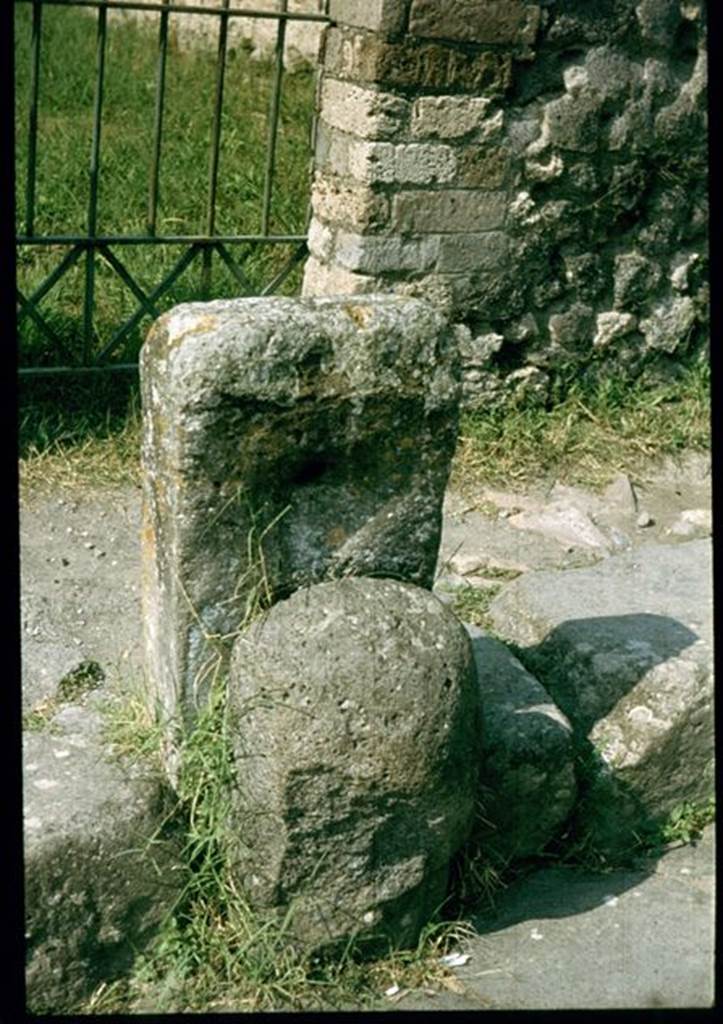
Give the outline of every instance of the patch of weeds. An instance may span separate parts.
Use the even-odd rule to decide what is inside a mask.
[[[52,727],[50,722],[60,708],[61,704],[56,698],[50,697],[46,697],[34,705],[29,712],[24,713],[22,720],[22,729],[29,732],[41,732]]]
[[[641,850],[651,853],[658,853],[673,845],[694,845],[702,836],[704,829],[715,820],[715,798],[711,797],[704,801],[683,801],[674,808],[666,818],[641,832],[638,839]]]
[[[489,618],[489,609],[493,600],[497,595],[501,587],[496,585],[480,588],[469,584],[459,588],[455,591],[450,607],[460,620],[472,624],[489,631],[493,627]]]
[[[85,660],[63,677],[57,685],[57,694],[60,701],[67,702],[76,701],[91,691],[98,688],[105,678],[105,673],[99,664],[92,660]]]
[[[710,444],[710,372],[706,361],[696,361],[683,368],[676,381],[647,385],[642,381],[628,383],[605,375],[588,384],[583,377],[559,386],[547,406],[510,402],[481,411],[463,413],[452,477],[454,485],[461,489],[482,484],[507,486],[543,479],[556,479],[566,483],[592,487],[603,486],[619,472],[633,474],[648,461],[688,450],[707,450]]]
[[[453,859],[450,876],[450,893],[447,911],[454,918],[471,911],[481,912],[494,910],[499,897],[509,884],[512,874],[509,862],[494,853],[487,842],[473,837]]]
[[[323,955],[307,952],[292,940],[292,913],[252,908],[233,870],[233,841],[228,831],[237,776],[233,753],[233,728],[227,697],[227,678],[215,646],[220,637],[206,636],[211,652],[206,700],[191,730],[186,734],[180,748],[175,819],[183,826],[182,892],[150,947],[138,956],[129,976],[99,987],[79,1012],[118,1013],[359,1009],[373,1006],[392,985],[401,990],[428,986],[453,988],[460,983],[440,958],[462,940],[470,929],[458,921],[434,919],[423,931],[414,949],[389,951],[370,960],[369,951],[352,940],[343,948]],[[119,752],[161,760],[163,733],[137,691],[125,700],[124,707],[110,708],[107,734]],[[242,630],[272,601],[261,548],[266,531],[253,530],[249,541],[248,598]]]
[[[163,730],[158,718],[150,708],[146,690],[139,684],[134,684],[127,691],[108,700],[102,707],[104,716],[103,731],[103,738],[108,745],[111,756],[123,759],[142,760],[159,773],[163,773],[162,748]]]
[[[499,580],[503,582],[508,582],[518,578],[521,574],[521,570],[505,568],[494,566],[487,566],[480,570],[480,574],[486,579]]]
[[[704,829],[715,820],[715,798],[711,797],[701,803],[684,801],[673,810],[662,828],[662,836],[666,844],[678,842],[688,844],[700,839]]]
[[[27,731],[36,732],[43,731],[51,725],[52,719],[64,704],[79,702],[91,691],[98,688],[105,678],[103,670],[99,664],[92,660],[85,660],[63,677],[57,686],[55,695],[46,697],[39,701],[22,718],[22,728]]]

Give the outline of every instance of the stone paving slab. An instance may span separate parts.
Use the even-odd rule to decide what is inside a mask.
[[[714,1005],[715,829],[709,825],[698,845],[675,848],[637,870],[594,874],[567,867],[544,868],[513,884],[500,898],[495,914],[471,918],[479,934],[463,946],[471,959],[454,971],[463,992],[411,993],[394,1003],[389,999],[375,1007],[399,1010],[517,1010],[705,1008]]]

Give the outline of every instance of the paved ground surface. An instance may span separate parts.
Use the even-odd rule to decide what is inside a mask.
[[[472,919],[479,935],[467,943],[468,962],[454,971],[463,991],[433,995],[415,992],[389,1003],[399,1009],[497,1009],[501,1010],[705,1008],[713,1005],[714,961],[715,841],[712,825],[697,845],[675,848],[639,870],[598,875],[562,868],[541,869],[513,886],[500,898],[496,914]]]
[[[503,892],[495,917],[474,918],[478,936],[469,943],[469,962],[455,970],[452,989],[435,993],[399,993],[382,1001],[378,1009],[520,1009],[702,1007],[711,1006],[713,969],[713,834],[711,828],[698,846],[674,850],[638,871],[591,877],[561,868],[540,870]],[[139,488],[94,494],[60,493],[27,495],[21,511],[23,702],[28,711],[57,696],[59,683],[83,662],[96,661],[105,677],[104,688],[127,684],[141,673],[139,586]],[[710,462],[701,455],[682,462],[653,467],[637,479],[618,478],[603,495],[557,486],[514,492],[488,490],[474,495],[449,492],[445,505],[445,527],[438,573],[446,586],[500,587],[500,570],[513,572],[587,565],[620,551],[650,543],[681,543],[710,534]]]

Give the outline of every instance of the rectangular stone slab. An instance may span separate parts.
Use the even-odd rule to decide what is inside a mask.
[[[206,699],[214,671],[224,666],[231,643],[256,597],[268,605],[306,584],[344,575],[385,576],[431,587],[441,531],[441,506],[456,440],[459,396],[459,366],[455,331],[435,309],[421,300],[387,295],[340,298],[255,298],[184,304],[161,317],[152,328],[141,353],[144,501],[142,536],[144,640],[148,683],[169,729],[169,765],[177,728],[190,726]]]

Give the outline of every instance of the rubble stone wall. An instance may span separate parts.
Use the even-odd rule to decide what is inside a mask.
[[[428,0],[330,0],[329,14],[335,23],[325,31],[320,58],[310,250],[303,286],[305,295],[392,291],[429,298],[462,325],[465,403],[471,406],[525,393],[544,399],[559,372],[655,378],[676,373],[683,360],[706,349],[707,294],[706,0]]]

